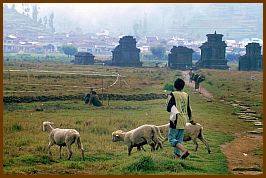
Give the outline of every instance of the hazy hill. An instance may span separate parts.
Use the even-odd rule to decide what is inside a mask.
[[[19,13],[15,10],[14,9],[4,8],[3,11],[3,28],[4,36],[9,35],[13,35],[27,37],[36,37],[40,35],[46,35],[51,33],[41,25],[35,22],[34,20],[27,16]]]

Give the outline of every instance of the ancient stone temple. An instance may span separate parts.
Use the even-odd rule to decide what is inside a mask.
[[[95,56],[90,53],[86,52],[78,52],[75,56],[74,64],[83,65],[89,65],[94,64],[94,58]]]
[[[142,66],[142,62],[140,62],[140,56],[139,58],[140,48],[139,50],[136,46],[136,42],[137,43],[135,38],[132,37],[134,36],[125,36],[119,40],[119,44],[112,52],[112,64],[110,65],[121,66],[136,67],[140,67]]]
[[[201,52],[201,59],[197,62],[196,66],[199,68],[203,68],[220,69],[228,69],[227,62],[227,61],[225,58],[225,49],[227,45],[226,44],[222,39],[223,35],[221,34],[216,34],[216,30],[214,34],[207,34],[207,42],[203,43],[203,44],[204,45],[200,46]]]
[[[175,47],[177,46],[173,46],[173,47],[170,52],[172,53],[168,54],[168,67],[174,69],[179,69],[184,70],[188,68],[192,67],[192,56],[193,50],[189,48],[181,46]]]
[[[262,71],[263,66],[262,62],[261,47],[259,44],[260,43],[248,43],[248,45],[246,45],[246,54],[242,56],[240,56],[239,61],[239,70],[242,71]]]

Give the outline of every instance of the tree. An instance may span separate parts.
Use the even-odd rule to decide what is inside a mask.
[[[41,17],[38,21],[38,24],[41,25],[42,25],[42,21]]]
[[[29,4],[27,3],[22,3],[22,5],[23,13],[22,11],[23,15],[29,16],[30,8],[29,9]]]
[[[63,47],[62,45],[62,49],[64,53],[64,54],[68,55],[68,57],[75,55],[76,51],[77,53],[77,48],[75,46],[71,45],[64,45]]]
[[[45,45],[44,48],[45,49],[50,52],[54,52],[55,48],[55,46],[51,44],[47,44],[49,45]]]
[[[134,36],[139,36],[140,26],[138,23],[135,23],[133,26]]]
[[[45,16],[43,20],[44,29],[45,28],[47,28],[47,16]]]
[[[14,10],[15,10],[16,7],[15,4],[12,4],[12,5],[11,9]]]
[[[9,9],[7,4],[4,4],[3,8],[5,9]]]
[[[54,32],[55,30],[53,24],[54,15],[55,14],[51,13],[49,19],[49,26],[51,31]]]
[[[153,53],[153,56],[159,59],[163,59],[165,55],[166,49],[164,46],[154,46],[156,47],[151,47],[151,50],[150,48],[152,55]]]
[[[37,5],[33,5],[32,8],[32,18],[36,23],[37,21],[38,12]]]

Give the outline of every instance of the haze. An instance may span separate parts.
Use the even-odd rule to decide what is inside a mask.
[[[220,33],[232,38],[240,38],[251,37],[262,38],[262,3],[203,3],[151,3],[149,4],[143,3],[66,3],[38,3],[39,11],[38,18],[42,18],[54,12],[54,25],[57,32],[68,32],[77,28],[81,28],[84,33],[94,33],[106,30],[113,36],[124,35],[135,35],[137,30],[145,31],[146,35],[167,36],[184,34],[200,38],[205,40],[205,34],[212,33],[216,30]],[[16,4],[17,11],[21,10],[21,4]]]

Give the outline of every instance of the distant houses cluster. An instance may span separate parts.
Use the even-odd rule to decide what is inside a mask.
[[[215,30],[215,34],[207,34],[207,42],[203,43],[199,48],[201,49],[201,59],[197,62],[195,67],[199,68],[216,69],[228,69],[227,60],[225,59],[225,55],[227,44],[222,40],[223,34],[217,34]],[[111,65],[117,66],[138,67],[142,66],[139,55],[140,51],[136,46],[136,39],[131,36],[124,36],[119,40],[119,44],[112,52],[112,60]],[[262,63],[261,46],[257,43],[249,43],[246,47],[246,54],[240,57],[239,62],[239,70],[246,71],[262,71]],[[173,46],[173,47],[168,55],[168,67],[172,69],[179,69],[184,70],[193,67],[192,56],[193,50],[189,48],[182,46]],[[94,56],[90,53],[86,53],[78,53],[75,57],[75,64],[93,64]]]
[[[212,34],[207,34],[207,41],[202,41],[200,36],[194,37],[185,35],[186,39],[180,37],[183,33],[175,33],[167,34],[163,37],[153,36],[147,36],[147,33],[134,33],[136,37],[130,36],[120,36],[118,37],[110,36],[108,30],[104,29],[100,32],[92,33],[83,33],[81,28],[74,29],[69,32],[57,32],[48,29],[46,24],[37,22],[36,16],[32,14],[32,18],[24,14],[19,13],[13,8],[9,8],[4,4],[3,9],[4,20],[3,23],[3,50],[4,54],[9,53],[35,53],[44,54],[48,57],[50,53],[63,53],[65,46],[70,46],[75,48],[76,53],[74,63],[83,65],[94,64],[96,60],[108,60],[108,65],[118,66],[141,67],[142,63],[140,59],[159,59],[168,60],[168,67],[172,69],[184,69],[192,67],[200,68],[221,69],[228,69],[227,60],[235,60],[239,59],[239,70],[256,70],[261,71],[263,64],[261,50],[263,43],[262,39],[256,38],[235,39],[230,39],[223,41],[223,35],[215,32]],[[155,48],[164,48],[163,55],[155,55]],[[195,64],[192,63],[192,58],[199,61]],[[143,29],[147,28],[147,26],[143,24]],[[189,29],[187,25],[183,30]],[[257,37],[256,33],[251,36]],[[51,22],[51,29],[54,27]],[[238,58],[239,54],[243,56]],[[13,20],[15,17],[16,21]]]
[[[207,34],[207,41],[205,42],[199,47],[201,52],[200,57],[197,63],[193,66],[192,59],[192,55],[194,50],[185,46],[177,46],[173,45],[168,56],[168,67],[172,69],[179,69],[183,70],[191,67],[213,69],[228,69],[227,61],[225,58],[227,44],[222,40],[223,34],[217,34],[215,30],[214,34]],[[136,46],[137,42],[136,38],[132,36],[124,36],[119,39],[119,44],[115,46],[114,38],[112,41],[113,46],[108,48],[106,45],[98,46],[94,46],[94,49],[84,45],[83,50],[81,44],[79,51],[75,56],[74,64],[86,65],[90,65],[95,63],[95,58],[94,54],[100,53],[103,54],[112,52],[112,59],[109,65],[118,66],[137,67],[141,67],[142,63],[140,60],[140,49]],[[14,44],[17,39],[15,36],[10,35],[4,38],[4,52],[8,52],[12,51],[16,52],[21,51],[27,52],[44,53],[54,52],[58,50],[59,46],[49,44],[43,45],[33,42],[19,42],[19,44]],[[261,50],[261,46],[257,43],[249,43],[246,46],[246,54],[239,57],[239,70],[244,71],[262,71],[263,65]],[[153,42],[157,40],[156,39],[152,39]],[[102,37],[106,40],[109,39]],[[151,40],[150,38],[147,39]]]

